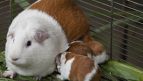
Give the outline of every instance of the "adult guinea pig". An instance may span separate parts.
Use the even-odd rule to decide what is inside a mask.
[[[74,0],[38,0],[38,1],[34,3],[18,15],[12,22],[10,26],[7,34],[7,38],[5,50],[5,55],[7,70],[2,74],[6,77],[8,77],[13,78],[16,73],[26,76],[32,76],[43,77],[53,72],[55,68],[55,59],[56,55],[68,49],[68,42],[79,39],[81,37],[86,34],[89,30],[89,26],[85,17],[81,10],[78,7],[73,1]]]
[[[103,46],[101,47],[100,45],[103,45],[97,41],[93,40],[88,42],[86,41],[74,41],[69,44],[69,47],[67,51],[70,52],[71,52],[82,55],[87,56],[93,60],[98,64],[105,62],[108,58],[108,54],[107,56],[105,49],[104,50]]]
[[[63,53],[57,56],[56,59],[57,67],[58,71],[60,74],[56,76],[60,79],[63,80],[78,81],[100,81],[101,77],[101,75],[98,65],[92,60],[86,56],[70,52],[66,52],[64,53]]]

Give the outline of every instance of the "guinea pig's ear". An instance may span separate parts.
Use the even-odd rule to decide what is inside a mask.
[[[7,34],[7,37],[14,38],[14,34],[15,33],[11,32]]]
[[[37,30],[35,34],[34,38],[37,42],[41,43],[47,39],[48,39],[49,36],[47,32],[43,30]]]

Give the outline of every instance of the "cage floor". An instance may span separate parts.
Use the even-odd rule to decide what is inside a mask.
[[[102,75],[103,73],[102,81],[143,81],[143,70],[139,69],[136,68],[130,65],[123,62],[119,62],[114,60],[110,60],[105,63],[101,65]],[[4,78],[2,75],[2,73],[6,70],[5,63],[4,55],[3,51],[2,54],[0,51],[0,81],[35,81],[37,80],[33,77],[26,77],[17,75],[14,79]],[[57,79],[55,75],[56,74],[53,74],[48,76],[44,78],[43,77],[41,81],[62,81],[58,79]]]

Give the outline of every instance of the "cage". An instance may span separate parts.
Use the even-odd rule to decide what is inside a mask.
[[[107,50],[108,53],[111,59],[110,61],[102,65],[101,66],[101,67],[103,71],[103,80],[101,81],[143,81],[143,69],[142,71],[143,65],[143,14],[143,4],[142,0],[75,0],[87,16],[90,24],[91,29],[90,27],[91,34],[95,39],[101,42],[106,46]],[[0,0],[0,52],[4,51],[5,41],[6,34],[9,26],[13,18],[21,11],[36,0]],[[19,79],[23,81],[34,81],[30,78],[26,79],[20,76],[19,76],[17,80],[19,81]],[[4,66],[3,60],[3,56],[1,53],[0,60],[0,66]],[[14,81],[9,79],[4,78],[0,78],[0,81]],[[0,73],[5,68],[1,67],[0,67]],[[52,81],[53,76],[50,80]]]

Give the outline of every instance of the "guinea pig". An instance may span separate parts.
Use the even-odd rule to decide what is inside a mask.
[[[106,50],[102,43],[101,43],[98,41],[94,40],[94,38],[93,37],[89,35],[85,35],[83,41],[86,45],[87,46],[93,50],[91,51],[95,52],[93,53],[97,55],[96,56],[95,58],[97,63],[102,63],[106,61],[107,59],[108,61],[108,56],[106,52]]]
[[[57,79],[58,78],[62,80],[78,81],[100,81],[101,77],[100,69],[99,68],[97,64],[92,60],[86,56],[78,54],[77,54],[70,52],[65,52],[61,54],[56,57],[57,66],[58,72],[61,74],[57,75]]]
[[[102,44],[99,42],[95,40],[94,39],[94,38],[89,35],[84,36],[84,40],[83,38],[84,43],[92,49],[97,55],[103,53],[101,52],[105,51],[105,49],[103,45],[104,44]]]
[[[90,58],[95,55],[92,50],[92,49],[87,46],[83,41],[74,41],[70,43],[69,42],[69,47],[67,51],[70,52],[71,52],[82,55],[87,56],[91,57]]]
[[[68,42],[79,39],[81,37],[85,35],[89,30],[89,26],[86,18],[83,13],[79,8],[74,2],[73,0],[38,0],[38,1],[29,6],[29,7],[16,16],[12,22],[9,28],[6,39],[7,39],[5,49],[5,57],[7,70],[2,74],[6,77],[14,78],[12,77],[16,74],[15,73],[26,76],[36,76],[40,78],[52,73],[54,70],[56,65],[55,64],[55,59],[56,55],[68,49]]]
[[[105,62],[108,58],[108,55],[107,55],[105,50],[100,46],[98,46],[98,43],[96,44],[97,41],[93,41],[89,42],[91,44],[86,43],[88,42],[80,41],[74,41],[70,43],[69,46],[68,50],[66,51],[70,52],[74,52],[74,53],[82,55],[87,56],[93,60],[98,64]],[[101,52],[100,53],[98,49],[100,49]],[[101,44],[100,42],[99,44]]]

